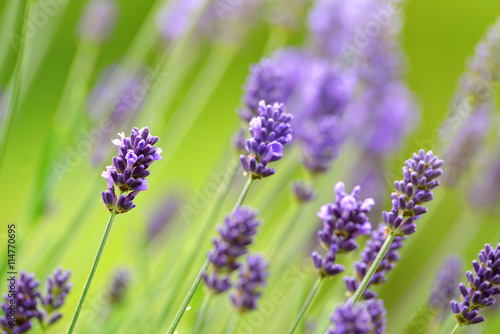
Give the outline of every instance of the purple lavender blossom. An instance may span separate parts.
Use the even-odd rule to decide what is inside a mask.
[[[354,277],[344,277],[344,280],[348,293],[354,294],[358,288],[360,283],[367,273],[384,243],[387,237],[385,225],[381,223],[376,230],[372,231],[371,238],[366,241],[366,245],[361,255],[361,261],[354,262]],[[394,239],[385,255],[375,273],[370,281],[368,286],[382,284],[387,280],[386,275],[394,268],[395,264],[400,258],[398,251],[401,248],[406,237],[401,237],[397,236]],[[369,289],[366,289],[361,297],[364,299],[372,299],[377,297],[377,294]]]
[[[132,129],[130,137],[125,137],[124,132],[118,135],[122,138],[111,141],[119,148],[119,157],[113,157],[113,165],[107,166],[105,171],[100,175],[108,180],[108,190],[101,192],[103,201],[108,211],[122,214],[129,211],[135,207],[133,201],[140,191],[144,191],[148,189],[148,185],[146,177],[150,175],[149,167],[153,161],[162,159],[161,155],[162,149],[154,146],[158,142],[158,137],[150,135],[148,126],[140,130],[136,128]],[[116,196],[115,185],[120,192],[119,196]]]
[[[38,300],[41,296],[38,287],[40,283],[35,277],[33,273],[28,275],[23,269],[19,277],[9,280],[8,289],[9,293],[4,295],[4,301],[1,306],[4,314],[0,319],[0,328],[7,333],[24,333],[30,330],[33,325],[32,319],[42,320],[43,316],[38,307]]]
[[[112,304],[116,304],[120,303],[123,299],[128,286],[131,280],[131,274],[129,270],[125,268],[118,268],[113,275],[111,283],[109,287],[109,302]]]
[[[323,205],[318,213],[318,217],[323,220],[323,229],[317,233],[323,247],[329,251],[324,259],[316,252],[312,253],[313,262],[320,276],[324,277],[334,275],[344,271],[344,267],[334,263],[337,253],[343,253],[352,251],[358,248],[356,238],[362,235],[369,235],[372,227],[367,217],[367,214],[375,203],[371,198],[363,200],[359,200],[360,186],[356,186],[350,194],[345,193],[345,186],[343,182],[338,182],[334,188],[336,195],[334,203]]]
[[[468,284],[459,283],[459,289],[463,300],[460,304],[456,300],[451,301],[451,308],[459,324],[466,325],[476,324],[484,321],[485,317],[479,315],[479,311],[494,304],[496,299],[493,296],[500,294],[499,283],[500,285],[500,243],[494,250],[489,244],[485,244],[484,249],[481,250],[478,256],[479,262],[475,260],[472,263],[473,271],[467,271],[466,274]]]
[[[457,294],[456,287],[459,282],[459,278],[462,272],[463,264],[460,258],[455,256],[449,256],[445,261],[442,267],[436,276],[431,294],[429,300],[429,305],[432,309],[440,312],[448,307],[449,303]]]
[[[361,96],[348,106],[346,113],[346,121],[348,129],[353,135],[353,139],[358,145],[366,150],[375,154],[382,154],[388,152],[393,152],[401,146],[404,138],[410,129],[410,127],[415,127],[417,120],[417,111],[414,99],[406,84],[398,80],[381,84],[376,84],[368,86]]]
[[[385,333],[386,325],[386,311],[382,300],[371,300],[369,301],[361,302],[354,305],[350,302],[340,305],[331,316],[331,320],[334,328],[331,328],[326,331],[326,334],[380,334]]]
[[[212,240],[214,247],[208,255],[208,259],[214,270],[213,274],[208,274],[208,272],[204,272],[202,277],[210,291],[214,293],[221,293],[227,291],[231,286],[229,278],[229,274],[240,268],[241,264],[238,259],[248,252],[247,248],[253,241],[254,236],[260,223],[256,218],[257,212],[252,210],[248,207],[240,207],[233,212],[230,216],[226,216],[223,224],[218,227],[220,237]]]
[[[62,316],[62,314],[54,311],[59,309],[64,303],[68,294],[71,291],[72,285],[69,281],[71,275],[71,271],[67,271],[63,272],[62,268],[58,267],[53,273],[47,277],[46,286],[46,291],[45,295],[41,299],[42,303],[47,313],[45,316],[48,317],[48,324],[52,324],[59,320]]]
[[[264,259],[262,255],[253,255],[247,257],[247,264],[240,269],[238,275],[238,280],[235,285],[235,290],[230,297],[232,302],[238,311],[242,313],[256,309],[259,297],[261,296],[261,290],[267,283],[268,270],[269,262]]]
[[[114,29],[117,17],[118,7],[114,1],[110,0],[91,0],[86,6],[82,17],[78,27],[78,34],[81,39],[92,41],[97,43],[101,43],[110,37]]]
[[[273,175],[276,171],[273,169],[267,168],[267,164],[281,159],[283,155],[283,147],[292,142],[292,132],[290,124],[293,118],[290,114],[285,113],[283,109],[283,104],[266,105],[265,101],[259,102],[259,116],[254,118],[250,122],[250,126],[249,131],[252,137],[246,141],[246,149],[249,154],[248,156],[240,155],[240,160],[246,174],[251,176],[254,179],[260,179]]]
[[[307,184],[303,181],[297,181],[292,184],[292,189],[295,200],[299,203],[305,203],[311,201],[316,197],[314,187],[315,186]]]
[[[426,153],[421,149],[418,154],[414,153],[413,158],[407,160],[402,170],[404,178],[402,181],[395,181],[395,192],[391,193],[392,205],[392,210],[389,212],[383,211],[383,219],[389,229],[401,236],[412,234],[416,231],[416,226],[415,222],[423,214],[427,213],[427,209],[421,205],[428,202],[433,199],[433,195],[432,190],[441,184],[437,179],[443,174],[440,168],[445,162],[439,159],[430,151]]]
[[[283,76],[275,63],[268,59],[262,59],[259,63],[251,65],[249,74],[246,81],[244,88],[243,102],[246,107],[239,109],[239,114],[245,121],[249,122],[252,118],[260,115],[260,101],[264,100],[271,105],[283,102]]]

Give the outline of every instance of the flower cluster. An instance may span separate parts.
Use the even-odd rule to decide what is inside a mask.
[[[382,300],[371,300],[355,304],[348,302],[339,306],[331,316],[331,320],[334,328],[331,328],[326,331],[326,334],[380,334],[385,333],[386,325],[386,311]]]
[[[235,290],[231,295],[231,300],[235,306],[241,313],[253,310],[257,308],[257,301],[261,294],[261,289],[267,284],[268,269],[269,263],[260,255],[247,256],[247,264],[240,269],[238,275],[238,280],[235,285]]]
[[[392,203],[392,210],[389,212],[383,211],[383,220],[386,224],[388,229],[400,236],[408,235],[416,232],[416,226],[415,222],[421,215],[426,213],[428,209],[421,205],[434,199],[432,190],[441,184],[437,179],[443,174],[440,168],[445,162],[439,159],[430,151],[426,153],[421,149],[418,154],[414,153],[413,158],[407,160],[404,167],[402,168],[403,180],[394,182],[395,190],[391,195]]]
[[[248,252],[247,248],[253,241],[254,236],[260,223],[256,218],[257,212],[245,207],[240,207],[234,211],[231,215],[226,217],[223,225],[220,225],[218,229],[220,237],[213,239],[214,248],[209,252],[208,259],[214,270],[212,274],[204,272],[202,276],[209,290],[215,293],[221,293],[226,291],[232,287],[229,274],[240,268],[241,264],[238,259]]]
[[[344,277],[346,288],[348,292],[353,294],[358,288],[360,283],[365,276],[383,245],[387,236],[385,226],[384,224],[379,224],[378,229],[371,232],[371,238],[367,240],[365,248],[361,255],[361,260],[354,263],[354,277]],[[406,237],[401,237],[397,236],[390,245],[389,249],[380,264],[370,281],[368,286],[373,285],[381,284],[385,282],[387,273],[393,269],[396,263],[400,258],[398,251],[401,248]],[[366,288],[362,296],[365,299],[372,299],[377,297],[376,293]]]
[[[46,286],[46,293],[41,299],[43,305],[47,313],[46,315],[48,318],[48,324],[52,324],[58,320],[63,316],[60,312],[53,312],[60,308],[64,303],[67,296],[71,290],[72,285],[69,281],[71,274],[70,270],[63,272],[61,268],[57,268],[52,275],[47,277]]]
[[[451,308],[458,322],[464,325],[471,325],[481,322],[485,320],[484,316],[479,316],[479,311],[494,304],[495,300],[494,295],[500,294],[499,283],[500,285],[500,244],[498,244],[494,250],[489,244],[485,244],[484,249],[481,250],[478,256],[479,262],[475,259],[472,263],[473,271],[467,271],[466,274],[468,284],[459,283],[459,288],[463,301],[460,303],[455,300],[451,301]]]
[[[42,319],[42,314],[38,308],[38,301],[40,297],[40,293],[38,289],[40,282],[36,279],[34,274],[27,275],[23,270],[18,278],[12,278],[8,282],[8,294],[4,295],[5,300],[2,304],[2,309],[5,316],[0,317],[0,328],[7,333],[25,333],[33,327],[32,319]]]
[[[260,112],[260,108],[259,103],[263,100],[270,104],[283,102],[283,77],[274,62],[268,59],[262,59],[258,64],[253,64],[250,68],[250,73],[244,86],[244,91],[243,102],[246,107],[240,109],[239,114],[244,120],[248,122],[254,117],[259,116]]]
[[[451,256],[445,260],[441,270],[437,273],[429,300],[429,305],[433,311],[441,311],[447,308],[450,300],[456,297],[456,287],[459,282],[459,278],[462,272],[462,262],[459,257]]]
[[[255,179],[260,179],[273,175],[276,171],[267,167],[267,163],[282,159],[283,153],[283,146],[290,144],[292,141],[292,136],[290,124],[292,116],[284,112],[282,104],[266,105],[265,101],[260,101],[259,106],[259,116],[252,119],[249,124],[250,126],[249,131],[252,137],[246,140],[245,147],[249,155],[240,155],[240,161],[246,173]]]
[[[63,315],[56,311],[63,305],[72,285],[69,283],[70,271],[63,272],[61,268],[57,268],[52,275],[47,277],[46,290],[45,294],[42,294],[39,289],[40,281],[36,279],[33,273],[28,275],[22,270],[19,277],[12,277],[8,282],[8,291],[4,296],[4,301],[1,307],[5,316],[0,316],[0,327],[3,333],[24,333],[28,331],[32,328],[34,320],[38,321],[45,326],[51,325],[58,321]]]
[[[148,126],[140,130],[134,127],[130,137],[125,137],[124,133],[119,134],[122,139],[116,139],[112,141],[119,148],[119,157],[113,157],[113,165],[107,166],[105,171],[100,175],[108,180],[108,190],[101,192],[103,200],[106,207],[110,212],[125,213],[136,207],[133,201],[139,192],[149,189],[146,177],[150,175],[149,167],[153,161],[162,159],[161,155],[162,149],[154,146],[158,142],[158,137],[150,135]],[[115,185],[120,192],[119,198],[116,194]]]
[[[356,186],[350,194],[345,193],[345,186],[343,182],[338,182],[334,188],[336,195],[335,202],[324,205],[317,214],[319,218],[323,220],[323,229],[318,234],[321,245],[329,251],[323,259],[316,251],[312,253],[313,262],[320,276],[331,276],[339,273],[343,271],[344,267],[335,263],[337,254],[351,251],[357,249],[356,238],[361,235],[370,233],[372,227],[370,222],[368,221],[367,214],[375,203],[371,197],[362,201],[358,199],[360,190],[360,186]]]

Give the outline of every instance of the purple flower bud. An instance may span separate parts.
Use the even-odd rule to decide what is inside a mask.
[[[110,285],[108,289],[109,297],[109,302],[112,304],[116,304],[120,303],[123,299],[128,286],[131,280],[131,274],[129,270],[125,268],[118,268],[113,275]]]
[[[302,181],[297,181],[292,184],[292,188],[294,196],[294,197],[299,203],[303,203],[308,202],[314,199],[315,197],[314,187],[312,185],[308,185],[306,184]]]
[[[371,300],[369,301],[361,302],[354,305],[349,302],[339,306],[331,316],[331,320],[334,328],[327,330],[326,334],[370,334],[368,333],[380,334],[385,333],[386,323],[386,311],[382,300]]]

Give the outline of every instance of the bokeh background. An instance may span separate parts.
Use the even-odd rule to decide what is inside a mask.
[[[156,71],[160,74],[132,124],[123,123],[118,131],[130,131],[131,125],[141,127],[149,124],[152,133],[159,136],[165,159],[153,165],[148,190],[136,199],[137,209],[117,218],[78,325],[80,333],[165,333],[210,246],[208,237],[198,242],[204,219],[213,206],[217,188],[228,175],[229,165],[236,159],[232,154],[231,139],[239,124],[237,113],[250,65],[286,45],[302,45],[307,38],[306,17],[310,4],[300,5],[293,29],[280,27],[271,18],[292,5],[275,4],[262,8],[246,27],[236,31],[231,21],[221,21],[218,31],[203,30],[209,37],[192,36],[187,41],[165,42],[157,28],[157,13],[163,1],[118,1],[117,25],[108,40],[96,47],[83,46],[77,34],[78,26],[86,1],[39,0],[40,9],[50,13],[26,44],[29,53],[23,64],[24,83],[19,104],[9,119],[2,117],[2,127],[9,127],[0,167],[2,244],[6,244],[6,225],[15,223],[17,231],[17,268],[36,273],[41,280],[59,265],[72,271],[73,290],[63,309],[64,318],[49,331],[63,332],[68,326],[103,232],[108,214],[101,204],[100,193],[107,185],[99,175],[114,153],[110,140],[116,131],[107,132],[84,152],[72,156],[74,151],[97,136],[92,131],[104,115],[85,116],[93,101],[89,92],[98,83],[102,69],[121,62],[132,68],[140,63],[142,72]],[[408,58],[406,81],[415,94],[421,110],[421,119],[399,149],[383,158],[383,169],[390,175],[397,175],[403,162],[440,128],[449,111],[450,102],[468,57],[474,53],[474,47],[500,12],[499,1],[439,1],[421,0],[404,3],[404,24],[401,42]],[[468,267],[486,241],[496,245],[500,241],[499,208],[479,209],[471,204],[472,185],[482,173],[474,168],[453,187],[441,186],[414,236],[402,251],[402,260],[379,290],[389,313],[388,333],[401,333],[427,299],[436,273],[448,254],[458,254]],[[348,188],[354,186],[352,171],[356,165],[364,163],[354,146],[346,145],[328,173],[316,180],[318,197],[301,210],[289,235],[277,245],[273,236],[280,222],[294,215],[290,190],[291,182],[306,176],[296,158],[277,163],[278,175],[256,183],[246,202],[260,210],[264,224],[253,251],[264,251],[275,246],[278,255],[271,265],[271,285],[264,291],[263,302],[273,290],[284,292],[284,301],[263,313],[262,321],[249,332],[280,333],[287,331],[315,278],[308,261],[320,223],[315,214],[320,206],[333,198],[333,186],[339,180],[345,180]],[[0,88],[9,87],[15,69],[17,53],[12,44],[12,33],[21,34],[24,1],[2,0],[0,6]],[[307,318],[303,332],[322,333],[334,306],[345,297],[340,276],[327,283]],[[212,304],[204,333],[222,333],[233,312],[226,297],[220,297]],[[109,299],[110,283],[119,268],[126,268],[131,275],[123,299],[118,302]],[[484,324],[464,329],[463,333],[499,333],[500,317],[491,310]],[[220,222],[225,212],[230,210],[245,180],[238,173],[215,221]],[[179,333],[190,332],[202,299],[200,290],[178,328]],[[167,205],[179,209],[161,232],[148,232],[152,219],[168,220]],[[87,88],[80,78],[69,91],[70,103],[59,107],[71,72],[78,78],[88,76]],[[73,158],[72,166],[58,173],[51,173],[57,166],[48,161]],[[489,151],[479,147],[478,167],[490,157]],[[2,278],[5,274],[6,252],[0,254]],[[451,329],[454,324],[447,311],[444,327]],[[359,252],[342,261],[349,263],[359,257]],[[388,208],[389,190],[387,194],[383,208]]]

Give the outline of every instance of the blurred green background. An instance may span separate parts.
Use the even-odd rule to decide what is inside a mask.
[[[159,136],[165,159],[153,165],[149,190],[137,198],[137,208],[117,219],[78,325],[81,333],[164,333],[210,247],[208,239],[197,245],[202,222],[215,198],[212,179],[227,170],[231,139],[238,123],[235,110],[239,106],[248,66],[284,44],[301,45],[305,35],[304,28],[290,32],[285,36],[264,20],[255,23],[242,40],[232,43],[205,42],[172,49],[158,42],[126,59],[135,61],[134,57],[144,50],[144,63],[155,69],[165,49],[172,60],[179,49],[179,58],[162,74],[163,80],[156,93],[160,107],[147,103],[136,124],[139,128],[149,124],[152,133]],[[72,1],[58,7],[57,11],[29,42],[30,53],[25,64],[25,81],[34,80],[25,90],[20,104],[14,115],[0,171],[1,196],[0,209],[3,225],[16,223],[18,241],[17,266],[44,278],[58,265],[72,270],[74,287],[63,310],[65,317],[51,330],[62,332],[67,328],[96,251],[108,214],[101,204],[100,193],[107,184],[99,175],[114,153],[110,150],[101,166],[93,166],[88,155],[65,175],[50,193],[44,214],[38,216],[35,202],[40,198],[35,190],[40,166],[56,112],[78,43],[76,28],[86,1]],[[471,1],[422,1],[408,1],[404,8],[406,16],[402,42],[408,58],[408,83],[417,96],[422,112],[422,120],[402,149],[386,161],[388,171],[398,172],[404,159],[420,148],[417,141],[425,141],[443,123],[460,74],[464,71],[466,58],[473,53],[475,45],[500,12],[500,2],[491,0]],[[475,212],[467,203],[468,182],[464,182],[453,189],[440,188],[427,214],[419,222],[419,229],[402,251],[402,260],[379,291],[389,311],[388,333],[400,333],[413,314],[425,302],[435,273],[446,255],[456,253],[462,256],[468,267],[486,241],[496,245],[500,239],[498,216],[493,213]],[[310,271],[301,280],[301,287],[279,281],[288,268],[307,262],[315,232],[320,227],[315,214],[320,206],[333,198],[333,186],[339,180],[349,180],[348,171],[356,160],[347,148],[320,182],[321,195],[301,212],[297,224],[304,233],[293,232],[280,249],[279,264],[271,263],[271,286],[265,290],[263,300],[279,286],[286,296],[284,302],[268,312],[255,332],[282,333],[288,329],[316,276]],[[253,251],[266,251],[279,222],[290,214],[289,181],[304,174],[284,159],[276,167],[283,176],[256,183],[246,202],[261,211],[265,225]],[[124,59],[132,42],[137,40],[141,26],[156,35],[154,24],[148,14],[159,6],[155,1],[122,1],[115,31],[109,40],[100,47],[90,78],[90,88],[97,82],[99,70]],[[21,30],[23,1],[3,0],[0,4],[0,87],[8,87],[16,62],[16,53],[10,44],[8,32]],[[149,244],[146,237],[148,220],[169,193],[176,193],[189,205],[199,199],[201,209],[186,215],[180,214],[162,234]],[[308,324],[319,320],[317,333],[321,333],[336,303],[342,299],[343,287],[340,276],[327,284],[308,317]],[[125,266],[131,270],[132,277],[125,300],[112,308],[104,297],[115,269]],[[204,333],[222,333],[231,312],[227,298],[221,296],[213,303]],[[199,292],[177,330],[186,334],[194,323],[203,293]],[[491,313],[484,324],[464,329],[464,333],[500,333],[500,321]],[[238,174],[217,220],[232,207],[244,180]],[[176,275],[194,248],[197,256],[189,265],[190,272],[184,283]],[[82,127],[72,128],[73,145],[79,142],[92,127],[87,123],[77,122]],[[2,245],[6,244],[6,227],[0,233]],[[272,189],[281,185],[286,190],[274,194]],[[7,260],[3,251],[0,256],[2,264]],[[162,107],[161,99],[168,99],[168,104]],[[64,153],[72,147],[64,145]],[[181,73],[183,80],[175,79]]]

